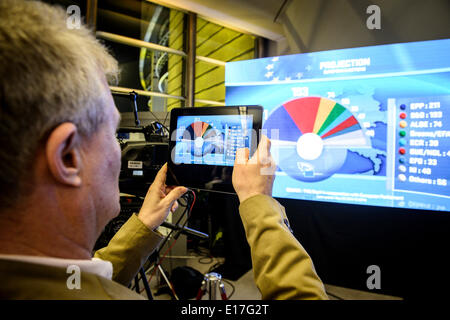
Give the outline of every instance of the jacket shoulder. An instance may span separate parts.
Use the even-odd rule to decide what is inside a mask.
[[[75,278],[75,272],[68,272],[63,268],[19,261],[0,260],[0,299],[61,300],[76,300],[80,299],[99,300],[124,299],[143,299],[142,296],[115,282],[88,272],[79,271],[79,283]]]

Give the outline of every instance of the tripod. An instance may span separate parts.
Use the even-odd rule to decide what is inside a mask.
[[[210,237],[206,234],[201,232],[181,225],[165,222],[161,225],[176,231],[174,238],[178,238],[180,234],[188,235],[203,239],[207,239]],[[170,289],[175,299],[179,300],[177,295],[172,284],[168,278],[164,270],[161,265],[162,260],[164,260],[165,254],[161,259],[160,255],[160,251],[170,235],[165,239],[165,240],[158,251],[156,253],[155,259],[152,263],[156,269],[155,271],[159,271],[164,280]],[[141,280],[143,281],[145,290],[149,300],[153,300],[153,298],[146,275],[145,271],[142,267],[140,270]],[[135,288],[137,292],[140,292],[139,285],[139,279],[136,275],[135,281],[136,285]],[[168,251],[171,249],[169,247]]]
[[[225,287],[222,281],[222,275],[213,272],[205,274],[204,279],[200,288],[197,295],[196,300],[201,300],[207,291],[208,293],[209,300],[216,300],[217,293],[217,289],[219,290],[220,294],[222,300],[228,300],[225,289]]]

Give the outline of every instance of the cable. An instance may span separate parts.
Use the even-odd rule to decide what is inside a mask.
[[[215,259],[211,256],[207,254],[207,255],[202,256],[198,259],[198,263],[203,264],[209,264],[213,262],[214,260]]]
[[[157,123],[162,126],[163,130],[164,128],[166,132],[167,133],[162,135],[165,135],[170,136],[170,131],[168,127],[164,124],[158,120],[159,121],[155,121],[155,123]]]
[[[158,268],[162,263],[166,257],[166,256],[168,253],[173,247],[177,241],[178,240],[175,240],[166,251],[163,255],[163,256],[156,265],[148,281],[150,284],[151,280],[158,269]]]
[[[141,273],[141,278],[144,284],[145,289],[147,289],[145,286],[149,284],[151,280],[162,263],[175,244],[182,231],[178,230],[174,237],[174,241],[164,253],[155,266],[148,280],[147,281],[146,272],[142,269],[143,273]],[[194,191],[188,188],[188,192],[185,194],[187,198],[192,194],[192,202],[190,206],[188,206],[189,202],[186,198],[186,205],[184,210],[175,224],[178,225],[184,216],[187,215],[187,217],[182,226],[182,229],[186,225],[192,211],[192,209],[196,200],[196,195]],[[164,246],[169,240],[171,236],[175,230],[173,228],[165,238],[157,254],[158,256]],[[170,284],[169,286],[173,293],[175,297],[176,295],[173,289],[173,286]],[[139,291],[143,293],[143,290]]]
[[[283,9],[288,1],[289,0],[285,0],[279,9],[275,16],[273,20],[273,22],[277,22],[276,21],[280,15]]]
[[[159,119],[152,111],[151,109],[150,111],[150,107],[148,110],[153,116],[156,120],[155,122],[159,123],[163,128],[165,128],[169,135],[170,131]]]
[[[195,201],[195,192],[189,189],[188,188],[188,193],[185,193],[180,199],[186,200],[185,208],[176,223],[178,226],[181,220],[187,212],[188,214],[190,210],[191,210]],[[162,261],[173,246],[175,244],[176,240],[175,241],[175,242],[171,244],[170,248],[164,253],[163,258],[155,267],[149,280],[148,281],[146,277],[145,278],[149,284],[151,279],[151,278]],[[157,254],[159,256],[160,252],[175,230],[173,229],[172,229],[163,241]],[[188,205],[190,201],[186,199],[183,198],[188,197],[192,194],[192,192],[194,200],[190,207],[190,209]],[[145,271],[142,267],[144,274],[147,272],[150,267],[146,268]],[[133,289],[137,288],[136,287],[136,283],[132,288]],[[144,281],[141,274],[141,276],[140,280]],[[143,293],[143,290],[139,291]],[[187,211],[188,209],[189,208],[189,211]]]
[[[214,256],[211,254],[209,249],[200,247],[201,246],[198,246],[194,249],[189,250],[194,253],[197,257],[198,255],[198,259],[197,261],[201,264],[209,264],[213,262],[214,260]]]
[[[187,217],[181,228],[182,229],[186,225],[189,218],[194,204],[196,200],[196,197],[195,192],[190,189],[188,189],[188,193],[185,194],[191,194],[193,195],[193,199],[190,207],[186,206],[185,210],[183,212],[180,216],[180,217],[175,224],[175,225],[179,225],[179,224],[183,217],[187,214]],[[181,233],[180,229],[174,237],[175,241],[174,242],[168,250],[164,253],[163,258],[164,259],[167,254],[173,246]],[[173,229],[164,240],[160,247],[160,251],[162,249],[164,245],[169,239],[171,235],[175,230]],[[162,261],[162,260],[157,264],[160,265]]]
[[[188,192],[183,195],[182,198],[192,193],[194,198],[191,206],[189,210],[188,212],[188,205],[189,202],[186,203],[185,209],[182,213],[177,221],[176,221],[175,225],[179,225],[180,222],[186,213],[188,213],[188,217],[186,220],[186,222],[190,215],[190,213],[189,211],[192,210],[193,205],[195,201],[195,192],[190,189],[188,189]],[[160,246],[160,250],[161,250],[170,237],[175,231],[173,228],[165,238]],[[185,223],[183,226],[184,227]]]
[[[165,116],[163,125],[166,125],[166,121],[169,114],[169,112],[166,112],[166,116]]]
[[[189,211],[187,213],[187,217],[186,219],[181,227],[183,229],[186,225],[190,217],[190,215],[191,213],[196,200],[196,195],[194,191],[190,189],[188,189],[188,192],[191,192],[193,196],[193,198]],[[177,239],[178,237],[181,233],[179,232],[176,236]]]
[[[218,267],[224,264],[222,263],[224,262],[218,262],[216,263],[209,268],[207,273],[210,273],[211,272]]]

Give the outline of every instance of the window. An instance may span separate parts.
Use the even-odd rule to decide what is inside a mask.
[[[71,4],[79,4],[83,15],[90,14],[89,22],[96,31],[96,35],[110,50],[119,63],[121,74],[118,86],[110,86],[113,92],[129,93],[134,90],[138,93],[138,101],[139,111],[167,112],[173,108],[186,106],[187,89],[187,47],[188,13],[155,4],[149,1],[131,0],[125,1],[119,0],[77,1],[57,0],[47,2],[67,7]],[[196,34],[194,88],[194,106],[225,105],[225,62],[250,59],[255,58],[255,43],[256,37],[238,32],[197,17],[196,22]],[[124,112],[132,111],[128,100],[114,98],[119,111]]]

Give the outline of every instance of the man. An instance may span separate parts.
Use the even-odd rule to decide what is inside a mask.
[[[120,209],[118,183],[121,153],[115,135],[119,119],[105,76],[117,76],[117,63],[85,28],[70,31],[65,24],[65,12],[38,2],[0,1],[0,114],[2,146],[0,176],[1,191],[0,198],[0,269],[1,281],[0,298],[73,299],[143,298],[115,282],[127,285],[162,238],[155,230],[165,219],[178,198],[187,190],[182,187],[168,189],[165,185],[166,166],[162,168],[149,191],[139,215],[132,217],[107,248],[96,253],[97,259],[91,260],[93,246],[107,222],[117,215]],[[79,268],[81,281],[72,283],[69,278]]]
[[[0,4],[0,135],[2,149],[0,156],[0,299],[142,299],[142,297],[126,288],[144,262],[163,238],[156,230],[187,189],[183,187],[170,188],[165,185],[167,166],[162,168],[149,189],[139,214],[131,217],[106,247],[90,256],[96,240],[107,223],[120,212],[118,178],[120,170],[120,149],[114,135],[120,118],[114,104],[106,81],[118,77],[117,63],[85,27],[73,30],[66,29],[64,11],[38,2],[2,0]],[[240,211],[251,248],[256,282],[266,299],[326,298],[321,281],[317,276],[306,252],[290,233],[283,209],[271,196],[273,174],[269,140],[264,139],[255,155],[248,161],[248,149],[239,150],[233,175],[233,183],[241,202]],[[72,278],[78,271],[79,279]]]

